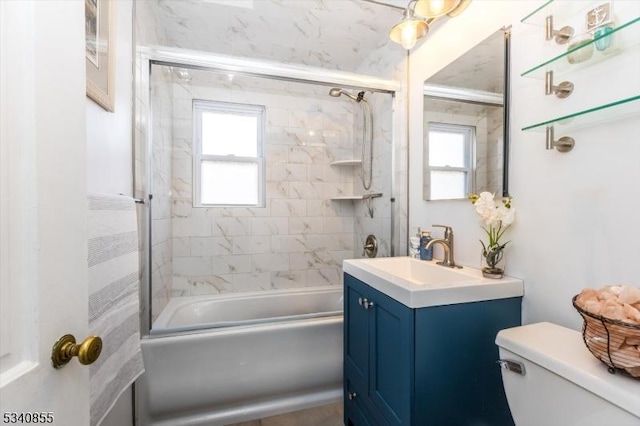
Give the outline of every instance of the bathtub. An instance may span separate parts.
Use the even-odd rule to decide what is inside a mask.
[[[140,424],[155,426],[223,425],[256,419],[340,401],[342,396],[342,287],[331,286],[299,289],[178,298],[171,301],[154,323],[152,335],[141,340],[145,371],[136,384]]]

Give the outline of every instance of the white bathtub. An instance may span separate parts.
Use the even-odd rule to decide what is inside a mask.
[[[152,426],[223,425],[265,417],[340,401],[342,396],[342,288],[333,286],[290,290],[279,290],[241,294],[181,298],[170,303],[154,324],[154,336],[142,339],[145,373],[136,384],[140,424]],[[158,334],[177,330],[182,332],[162,336]],[[230,316],[220,316],[224,311]]]
[[[341,315],[343,310],[342,289],[334,286],[241,293],[229,293],[204,296],[179,297],[171,299],[154,323],[151,331],[152,335],[201,329],[284,321],[288,320]]]

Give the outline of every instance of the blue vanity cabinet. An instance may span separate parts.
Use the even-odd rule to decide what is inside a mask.
[[[344,363],[345,391],[345,425],[407,425],[411,415],[411,403],[412,399],[411,384],[413,357],[412,343],[413,339],[413,312],[400,303],[346,274],[345,279]],[[360,423],[354,419],[360,417],[358,410],[362,410],[368,423]]]
[[[346,426],[469,426],[473,425],[514,426],[502,385],[500,369],[496,362],[498,358],[498,349],[494,342],[497,332],[502,329],[521,325],[521,297],[411,309],[350,275],[344,274],[344,418]]]

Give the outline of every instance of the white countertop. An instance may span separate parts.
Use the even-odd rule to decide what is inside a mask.
[[[342,271],[364,282],[375,289],[411,308],[416,308],[483,301],[523,296],[524,292],[523,281],[516,278],[505,276],[501,279],[490,279],[482,277],[482,272],[478,269],[465,266],[461,269],[457,269],[436,265],[436,261],[424,261],[408,257],[389,257],[381,258],[344,260]]]

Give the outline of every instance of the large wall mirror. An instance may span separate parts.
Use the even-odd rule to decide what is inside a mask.
[[[423,199],[430,201],[466,198],[467,194],[488,191],[500,196],[508,196],[508,171],[509,127],[508,113],[510,28],[502,28],[424,82],[423,116],[424,130]]]

